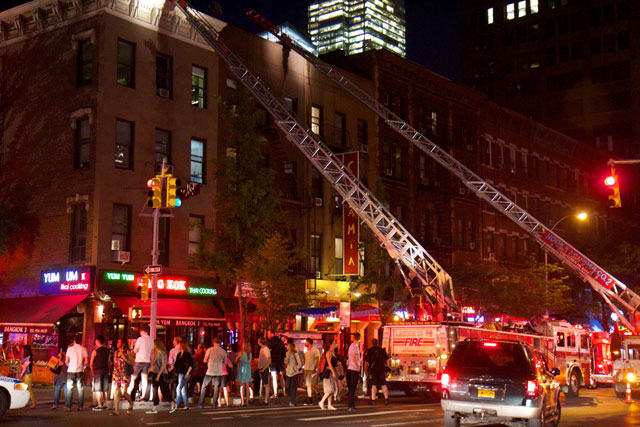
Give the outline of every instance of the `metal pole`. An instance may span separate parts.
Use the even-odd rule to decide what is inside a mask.
[[[157,310],[158,298],[157,283],[158,275],[154,272],[152,282],[151,297],[150,330],[150,336],[154,339],[156,338],[157,320]],[[159,232],[159,228],[160,208],[154,208],[153,217],[152,255],[152,265],[158,265],[158,258],[159,252],[158,248],[159,244],[159,240],[158,236]],[[161,167],[161,173],[162,177],[161,182],[161,193],[163,194],[165,190],[165,179],[164,177],[167,159],[164,156]]]
[[[544,272],[545,288],[545,317],[548,318],[549,314],[547,302],[548,298],[547,296],[548,282],[548,271],[547,267],[548,259],[548,252],[545,248],[544,255],[544,262],[545,268]]]

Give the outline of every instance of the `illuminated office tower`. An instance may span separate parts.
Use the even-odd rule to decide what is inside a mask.
[[[344,51],[346,55],[356,54],[367,50],[386,49],[404,58],[406,51],[405,20],[404,0],[326,0],[312,2],[309,7],[309,31],[312,41],[320,54],[338,50]]]

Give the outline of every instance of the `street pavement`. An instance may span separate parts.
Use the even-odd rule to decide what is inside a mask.
[[[94,412],[87,408],[82,412],[63,412],[61,407],[54,411],[50,409],[52,392],[50,388],[37,390],[38,409],[12,410],[5,419],[0,420],[2,426],[97,426],[101,427],[146,426],[173,426],[182,427],[220,425],[243,426],[276,426],[280,427],[293,425],[314,426],[338,426],[345,425],[378,427],[439,426],[443,425],[442,411],[439,402],[418,397],[406,397],[393,394],[387,407],[380,399],[375,407],[369,406],[367,400],[359,398],[357,405],[360,410],[356,412],[347,412],[346,398],[336,405],[337,411],[322,410],[316,406],[288,407],[288,399],[279,398],[269,406],[257,406],[210,409],[191,409],[170,414],[166,405],[162,406],[159,414],[146,414],[149,403],[137,403],[134,412],[128,415],[124,411],[118,416],[112,416],[107,412]],[[579,398],[565,399],[563,403],[561,426],[572,427],[596,426],[601,427],[640,426],[640,397],[634,396],[639,401],[629,405],[615,396],[612,388],[601,388],[593,390],[582,389]],[[86,396],[91,403],[90,394],[87,390]],[[51,391],[48,398],[44,393]]]

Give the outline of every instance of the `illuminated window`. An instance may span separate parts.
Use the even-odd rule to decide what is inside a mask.
[[[207,72],[206,68],[200,67],[192,64],[192,79],[191,104],[196,107],[204,109],[207,108],[206,100],[207,90]]]
[[[322,136],[322,107],[314,105],[312,105],[311,110],[311,131],[318,136]]]
[[[75,165],[76,168],[85,168],[89,166],[90,162],[90,123],[88,117],[77,121],[76,136]]]
[[[133,123],[122,120],[116,120],[115,163],[115,167],[119,169],[132,169],[133,167],[132,157],[133,153]]]
[[[537,0],[528,0],[530,1],[529,6],[530,4],[530,11],[533,15],[534,14],[539,12],[539,1]]]
[[[172,57],[161,54],[156,54],[156,82],[157,94],[162,97],[168,98],[172,97],[172,83],[173,78],[172,63]]]
[[[340,236],[336,236],[335,239],[335,274],[342,275],[344,271],[343,268],[343,238]]]
[[[205,182],[205,141],[192,138],[191,143],[190,177],[191,181],[197,183],[201,183],[201,184]]]
[[[518,17],[522,17],[526,16],[526,0],[523,0],[518,2]]]
[[[158,129],[156,127],[155,134],[155,158],[156,172],[160,171],[159,170],[159,165],[161,165],[164,157],[168,158],[166,163],[171,164],[171,132],[166,130]]]
[[[72,212],[70,248],[70,263],[84,262],[86,258],[87,221],[87,212],[85,203],[72,204]]]
[[[112,221],[112,226],[111,249],[112,255],[111,262],[118,262],[117,251],[130,251],[130,231],[131,221],[130,206],[127,205],[113,204]]]
[[[511,4],[507,4],[506,8],[506,12],[507,20],[511,20],[515,19],[515,4],[513,3],[509,3]]]
[[[117,46],[117,83],[123,86],[134,88],[135,68],[135,44],[119,39]]]
[[[90,38],[78,41],[78,85],[81,86],[87,85],[92,83],[92,75],[93,53],[93,45]]]
[[[494,8],[488,8],[487,11],[487,23],[489,24],[493,24],[494,22]]]
[[[432,135],[437,135],[437,121],[438,123],[437,116],[437,112],[431,112],[430,123],[431,131]]]
[[[202,239],[202,229],[204,225],[204,218],[199,216],[189,216],[189,231],[188,254],[188,267],[192,269],[197,267],[197,257]]]

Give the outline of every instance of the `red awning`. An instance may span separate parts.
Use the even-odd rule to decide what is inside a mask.
[[[0,325],[51,326],[58,320],[85,299],[88,295],[88,293],[74,295],[44,296],[4,299],[0,300]]]
[[[210,300],[188,299],[158,298],[158,310],[157,315],[159,319],[202,320],[217,320],[215,321],[225,320],[222,314],[214,304]],[[142,306],[143,310],[143,317],[150,318],[150,302],[142,303],[137,297],[112,297],[113,302],[118,306],[123,313],[128,313],[129,308],[133,306]]]

